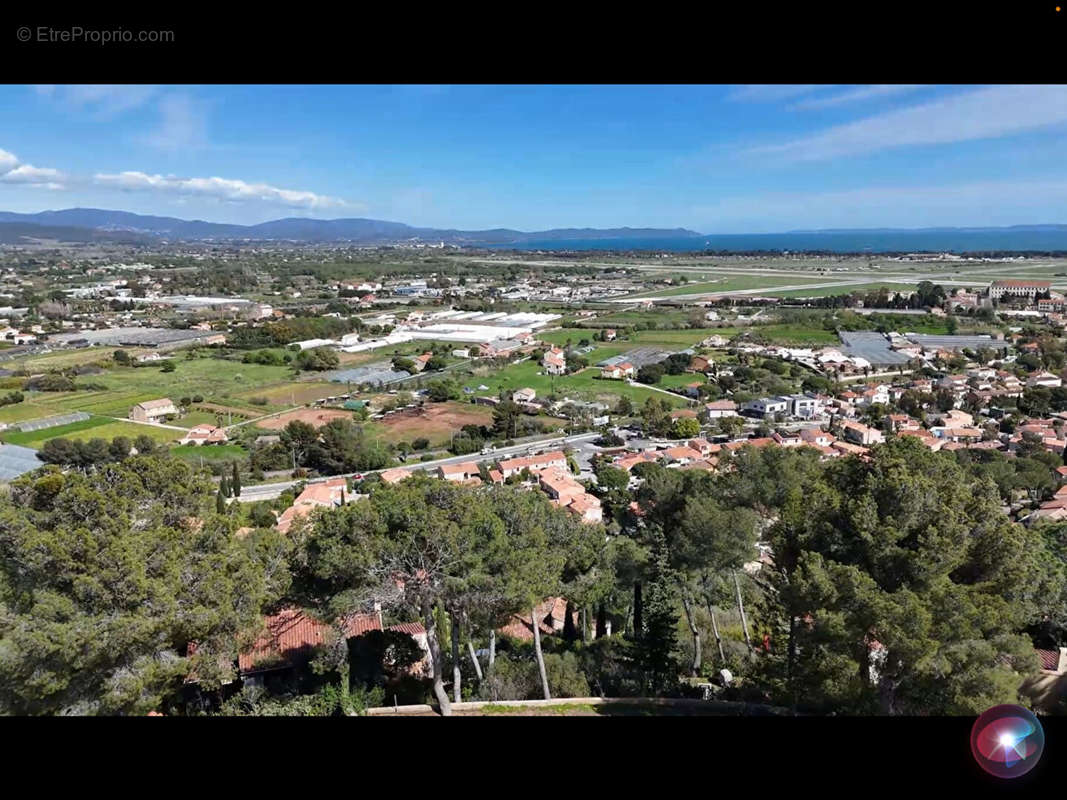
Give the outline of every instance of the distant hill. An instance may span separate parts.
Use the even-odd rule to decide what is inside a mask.
[[[0,244],[28,244],[36,240],[56,241],[62,243],[85,243],[102,242],[132,244],[142,244],[156,240],[154,235],[127,231],[97,229],[64,225],[50,225],[0,221]]]
[[[314,242],[341,241],[377,244],[398,243],[407,241],[438,242],[461,245],[519,244],[530,241],[549,241],[575,239],[622,239],[700,237],[699,233],[681,228],[673,229],[557,229],[534,232],[500,229],[469,231],[450,229],[418,228],[401,223],[359,218],[326,220],[302,218],[286,218],[253,225],[220,224],[197,220],[189,221],[176,218],[149,216],[120,211],[76,208],[30,214],[0,212],[0,223],[90,230],[98,232],[122,232],[166,239],[197,240],[286,240]]]

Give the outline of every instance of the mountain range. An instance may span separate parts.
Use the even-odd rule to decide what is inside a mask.
[[[285,218],[252,225],[225,224],[194,220],[142,215],[120,211],[75,208],[29,214],[0,211],[0,240],[9,241],[14,237],[58,238],[64,241],[131,241],[159,239],[192,241],[225,240],[328,242],[350,242],[376,244],[411,242],[444,243],[460,245],[501,245],[577,239],[632,239],[700,237],[700,233],[684,229],[642,229],[626,228],[610,229],[576,228],[528,232],[506,229],[474,231],[414,227],[402,223],[356,218],[325,220],[302,218]]]

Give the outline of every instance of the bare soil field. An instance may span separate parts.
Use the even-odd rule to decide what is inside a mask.
[[[424,437],[430,440],[432,444],[442,441],[447,442],[453,431],[458,431],[465,425],[488,425],[492,423],[492,412],[488,407],[459,403],[428,403],[417,409],[406,410],[393,413],[375,422],[383,429],[382,438],[391,441],[409,440]]]
[[[322,426],[336,419],[352,419],[353,413],[349,411],[334,409],[298,409],[254,423],[257,427],[269,430],[281,430],[290,422],[297,420],[310,424],[317,428]]]

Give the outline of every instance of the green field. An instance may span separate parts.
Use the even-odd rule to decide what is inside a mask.
[[[908,291],[917,289],[915,284],[891,282],[875,282],[859,284],[846,284],[839,286],[818,288],[820,289],[780,291],[769,290],[766,294],[770,296],[781,297],[820,297],[841,294],[849,294],[856,291],[866,292],[878,289],[883,287],[890,290]]]
[[[94,416],[89,419],[65,425],[22,433],[17,431],[7,432],[0,436],[4,442],[38,449],[47,441],[56,438],[85,441],[95,438],[101,438],[109,441],[119,435],[132,439],[144,434],[161,443],[174,441],[180,437],[180,432],[165,428],[128,422],[115,421],[107,418]]]
[[[28,432],[14,431],[3,432],[0,437],[6,443],[24,446],[32,446],[36,443],[42,443],[46,440],[59,437],[76,438],[75,434],[109,425],[110,420],[100,417],[92,417],[88,419],[68,424]],[[93,434],[90,438],[98,434]]]
[[[730,275],[716,281],[695,283],[690,283],[666,289],[647,292],[640,292],[632,295],[633,299],[639,299],[708,293],[713,294],[735,291],[758,289],[765,287],[788,286],[798,286],[828,282],[830,279],[800,274],[796,277],[756,275],[747,276],[741,275]]]
[[[600,367],[590,367],[580,372],[566,376],[537,375],[541,370],[540,363],[525,361],[508,367],[491,376],[464,380],[465,385],[486,385],[490,390],[478,393],[496,395],[503,389],[514,390],[525,388],[533,388],[542,396],[554,393],[580,399],[595,400],[613,405],[619,396],[627,396],[636,404],[642,404],[650,396],[656,396],[676,406],[685,405],[685,400],[640,386],[632,386],[622,381],[600,379]]]
[[[183,397],[202,396],[205,402],[228,407],[250,416],[256,416],[287,407],[288,403],[279,399],[277,405],[251,406],[245,398],[271,389],[288,391],[289,386],[301,387],[303,382],[293,380],[288,367],[249,364],[214,358],[200,358],[189,360],[175,359],[176,371],[167,374],[155,367],[138,368],[122,367],[110,369],[101,374],[76,377],[77,384],[101,384],[105,389],[68,392],[26,392],[25,406],[36,409],[29,417],[41,417],[72,411],[78,411],[107,416],[126,417],[131,406],[142,401],[168,397],[177,402]],[[27,411],[16,407],[0,407],[0,422],[9,422],[27,418]],[[36,358],[37,369],[59,366],[51,363],[42,364],[43,358]],[[82,352],[56,355],[86,355]]]
[[[199,464],[201,460],[205,462],[213,462],[237,460],[243,460],[248,454],[246,450],[240,446],[223,444],[215,445],[194,445],[179,445],[171,448],[171,454],[191,463]]]

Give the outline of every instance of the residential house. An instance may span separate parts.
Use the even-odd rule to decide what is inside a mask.
[[[150,422],[157,423],[165,417],[171,415],[175,415],[179,413],[178,407],[168,397],[155,400],[146,401],[133,405],[129,413],[129,419],[138,422]]]
[[[624,362],[619,364],[603,366],[601,372],[601,377],[607,379],[619,379],[632,378],[635,373],[634,365],[629,362]]]
[[[709,419],[715,419],[723,417],[727,417],[738,416],[738,406],[734,401],[728,400],[720,400],[704,404],[705,416]]]
[[[298,519],[308,517],[316,508],[332,508],[345,504],[346,500],[345,492],[347,485],[347,480],[341,476],[321,482],[307,485],[303,491],[295,499],[293,505],[286,509],[279,515],[276,527],[280,533],[287,533]]]
[[[536,390],[528,387],[514,391],[512,395],[513,401],[517,403],[528,403],[533,401],[536,396]]]
[[[526,469],[532,473],[551,468],[565,469],[567,465],[566,456],[562,451],[552,451],[538,455],[502,460],[499,465],[500,471],[505,479]]]
[[[190,429],[187,433],[180,441],[180,445],[191,445],[220,444],[225,443],[228,439],[227,435],[224,430],[215,426],[208,424],[200,424]]]
[[[869,445],[877,443],[884,442],[884,437],[881,431],[858,422],[850,421],[845,421],[842,425],[845,438],[849,441],[859,445]]]
[[[688,368],[690,371],[697,372],[706,372],[711,368],[712,360],[704,356],[694,355],[691,359]]]
[[[464,463],[442,465],[438,467],[438,477],[444,480],[455,481],[467,481],[475,477],[480,478],[480,468],[476,462],[462,462]]]
[[[389,484],[395,484],[411,476],[411,471],[401,468],[391,468],[381,472],[380,477],[383,482]]]
[[[1062,386],[1062,380],[1059,376],[1047,371],[1039,371],[1030,375],[1026,381],[1026,386],[1031,387],[1037,386],[1051,388],[1058,388]]]
[[[1030,698],[1032,705],[1037,709],[1050,712],[1067,696],[1067,647],[1060,647],[1056,649],[1036,649],[1041,668],[1038,673],[1025,679],[1019,690],[1020,693]]]
[[[742,405],[742,412],[750,416],[767,417],[776,414],[787,414],[789,409],[790,403],[789,398],[779,397],[766,397],[756,399]]]
[[[555,346],[544,354],[542,361],[542,367],[549,375],[562,375],[566,373],[566,359],[562,350]]]
[[[526,642],[532,642],[534,637],[532,623],[533,618],[537,620],[538,628],[541,635],[556,635],[563,631],[566,621],[568,602],[562,597],[551,597],[536,606],[531,613],[514,614],[506,625],[498,629],[498,633]],[[571,620],[576,630],[579,630],[579,613],[574,611]]]

